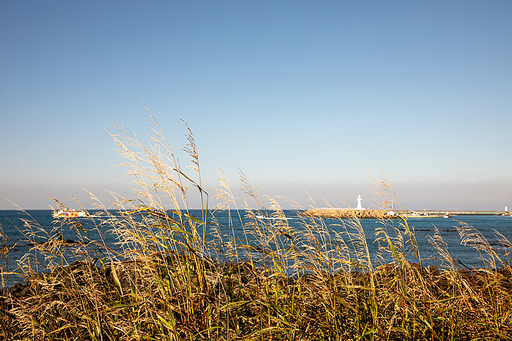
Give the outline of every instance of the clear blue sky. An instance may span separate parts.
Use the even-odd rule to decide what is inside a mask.
[[[378,179],[381,169],[387,174],[404,208],[421,209],[512,209],[512,1],[98,1],[1,1],[0,14],[0,209],[13,209],[6,197],[24,208],[47,208],[54,196],[73,207],[72,195],[89,206],[85,188],[107,202],[106,189],[130,196],[132,186],[123,168],[109,167],[122,161],[108,132],[114,123],[124,124],[144,138],[151,123],[141,101],[153,112],[177,151],[185,141],[183,118],[194,132],[198,144],[205,187],[210,190],[217,182],[216,166],[225,170],[236,194],[243,196],[238,185],[238,167],[262,194],[287,196],[307,206],[306,190],[324,207],[323,197],[334,205],[343,206],[342,197],[355,206],[357,194],[363,195],[363,205],[373,207],[371,172]]]

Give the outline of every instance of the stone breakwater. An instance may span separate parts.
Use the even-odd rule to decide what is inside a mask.
[[[300,214],[303,216],[310,217],[329,218],[340,219],[351,219],[355,218],[362,219],[380,219],[399,218],[391,213],[390,215],[387,211],[379,210],[358,210],[350,209],[328,208],[321,208],[317,209],[310,209]]]

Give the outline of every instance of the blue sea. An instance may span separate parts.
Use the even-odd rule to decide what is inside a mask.
[[[502,260],[509,263],[507,252],[512,252],[511,245],[505,240],[512,241],[512,216],[455,216],[450,218],[437,217],[433,218],[409,218],[408,223],[410,228],[414,230],[422,261],[422,266],[431,265],[443,266],[436,252],[429,241],[437,230],[445,243],[448,251],[458,268],[481,268],[485,266],[475,245],[461,245],[461,238],[456,227],[467,224],[478,231],[487,241],[491,248],[499,254]],[[34,244],[44,242],[51,235],[59,232],[64,240],[76,242],[83,238],[77,235],[76,229],[65,225],[52,217],[52,210],[29,210],[25,212],[14,210],[0,210],[0,226],[3,232],[0,238],[0,250],[9,249],[8,256],[4,251],[0,256],[0,266],[4,272],[16,270],[19,261],[30,254]],[[121,252],[120,246],[116,242],[116,238],[111,232],[107,224],[102,224],[105,219],[98,213],[97,218],[87,219],[83,218],[79,219],[83,225],[81,234],[87,233],[87,238],[91,240],[101,240],[110,250],[98,248],[100,254]],[[210,224],[208,228],[221,225],[220,233],[228,233],[236,239],[247,241],[247,237],[242,226],[248,222],[244,212],[226,211],[218,211],[213,214],[218,225]],[[376,240],[376,230],[384,227],[381,221],[369,219],[363,219],[361,223],[372,258],[376,262],[379,244]],[[326,230],[330,233],[333,240],[340,237],[336,233],[342,233],[347,230],[352,233],[350,225],[347,229],[347,221],[336,219],[324,219]],[[299,232],[304,229],[303,224],[303,219],[298,216],[299,212],[291,210],[285,210],[286,221],[293,230]],[[9,285],[19,281],[22,277],[14,274],[8,280]],[[27,235],[27,226],[23,221],[31,221],[33,234]],[[41,271],[44,270],[45,259],[40,257],[36,260],[41,264]],[[386,229],[390,235],[394,235],[392,226],[388,225]],[[413,252],[408,257],[410,261],[416,262]],[[192,214],[201,217],[201,211],[193,211]],[[212,240],[211,231],[207,231],[207,239]],[[264,213],[261,221],[269,220]],[[399,225],[399,220],[392,220],[395,225]],[[342,235],[346,242],[350,242],[348,237]],[[118,212],[111,211],[110,213],[120,216]],[[210,214],[209,221],[213,223],[213,218]],[[95,212],[88,212],[95,217]],[[384,260],[390,261],[391,257]],[[241,221],[237,217],[243,217]],[[70,254],[70,258],[75,257]]]

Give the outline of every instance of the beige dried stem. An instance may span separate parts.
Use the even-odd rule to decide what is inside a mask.
[[[372,173],[370,173],[372,180],[373,185],[372,187],[372,191],[376,196],[382,199],[377,203],[378,207],[382,210],[386,210],[391,208],[390,203],[392,206],[397,205],[402,213],[403,211],[397,196],[392,186],[389,179],[381,169],[381,178],[377,181],[374,177]],[[389,198],[390,195],[393,198]]]

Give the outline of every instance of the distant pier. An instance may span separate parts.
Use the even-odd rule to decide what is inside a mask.
[[[394,214],[390,211],[382,210],[356,209],[326,208],[319,208],[317,209],[310,209],[305,211],[301,213],[302,216],[311,217],[327,218],[336,219],[351,219],[355,218],[362,219],[381,219],[398,218],[399,216]]]
[[[360,219],[389,219],[405,217],[410,218],[446,217],[444,218],[463,215],[498,216],[512,216],[512,212],[508,211],[508,207],[506,205],[504,210],[497,211],[469,210],[397,210],[392,208],[375,210],[363,208],[361,194],[357,198],[357,204],[356,208],[319,208],[307,210],[301,213],[302,216],[311,217],[347,219],[355,218]]]
[[[410,217],[421,216],[429,216],[427,217],[436,216],[448,216],[469,215],[482,215],[506,216],[510,216],[512,212],[504,210],[498,211],[487,211],[479,210],[475,211],[467,210],[407,210],[402,212],[406,215]]]
[[[456,210],[405,210],[401,211],[393,210],[381,210],[359,209],[327,208],[318,208],[305,211],[300,215],[310,217],[333,218],[339,218],[344,219],[348,218],[369,219],[389,219],[402,217],[413,218],[451,217],[463,215],[496,216],[511,216],[512,211],[484,211]]]

